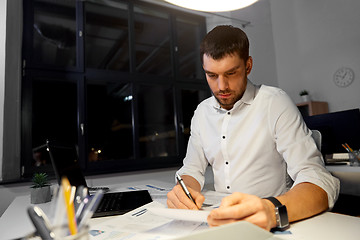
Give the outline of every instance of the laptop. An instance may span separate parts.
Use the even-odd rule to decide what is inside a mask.
[[[81,186],[87,187],[89,190],[89,196],[93,192],[90,190],[104,189],[106,190],[110,188],[102,187],[96,187],[94,188],[88,187],[78,161],[78,155],[75,146],[72,146],[48,141],[47,145],[50,157],[57,181],[61,186],[61,180],[63,176],[67,177],[71,185],[76,187]],[[94,212],[93,217],[102,217],[107,216],[120,215],[130,211],[139,207],[152,201],[152,198],[147,190],[138,190],[136,191],[112,192],[106,192],[103,197],[96,211]]]

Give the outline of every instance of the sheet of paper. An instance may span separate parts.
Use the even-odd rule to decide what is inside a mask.
[[[180,221],[157,215],[152,213],[148,208],[165,208],[165,205],[155,201],[122,215],[112,217],[107,221],[97,224],[90,225],[90,240],[110,240],[117,239],[121,240],[154,239],[160,240],[169,239],[187,234],[197,229],[203,224],[200,222]]]
[[[221,202],[221,200],[225,197],[231,195],[226,193],[221,193],[214,191],[203,191],[202,194],[204,195],[205,199],[205,200],[203,204],[202,209],[207,210],[211,210],[220,206]]]
[[[202,222],[207,222],[207,216],[209,215],[210,211],[200,210],[195,210],[177,209],[165,208],[149,207],[148,210],[152,212],[152,213],[156,215],[161,216],[172,219],[187,221]]]

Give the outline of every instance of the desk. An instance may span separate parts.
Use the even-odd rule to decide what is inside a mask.
[[[327,212],[316,216],[296,223],[292,223],[289,230],[293,234],[283,235],[277,235],[277,237],[284,239],[301,239],[312,240],[327,239],[332,240],[344,239],[348,240],[353,239],[358,239],[360,235],[360,218],[334,213]],[[26,213],[26,209],[30,204],[29,196],[20,196],[15,198],[11,204],[0,219],[0,239],[12,239],[26,235],[26,234],[34,231],[34,228]],[[92,219],[90,224],[97,224],[103,221],[107,220],[107,218],[95,218],[97,219]],[[40,204],[42,210],[47,211],[50,206],[50,203]]]
[[[340,193],[345,194],[351,195],[360,196],[360,167],[356,166],[342,165],[335,166],[337,165],[326,165],[326,169],[334,176],[338,178],[340,181]]]

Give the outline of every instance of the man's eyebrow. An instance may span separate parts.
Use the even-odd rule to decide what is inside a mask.
[[[225,73],[230,72],[232,72],[240,68],[240,65],[238,65],[226,71],[225,72]]]
[[[234,67],[225,71],[225,73],[232,72],[240,68],[240,65],[238,65]],[[218,73],[214,73],[205,69],[204,70],[206,74],[216,74]]]
[[[212,72],[204,69],[205,73],[208,74],[216,74]]]

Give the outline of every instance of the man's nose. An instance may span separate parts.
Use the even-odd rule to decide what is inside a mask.
[[[228,80],[224,77],[220,75],[219,74],[218,81],[218,86],[219,90],[224,90],[228,89]]]

